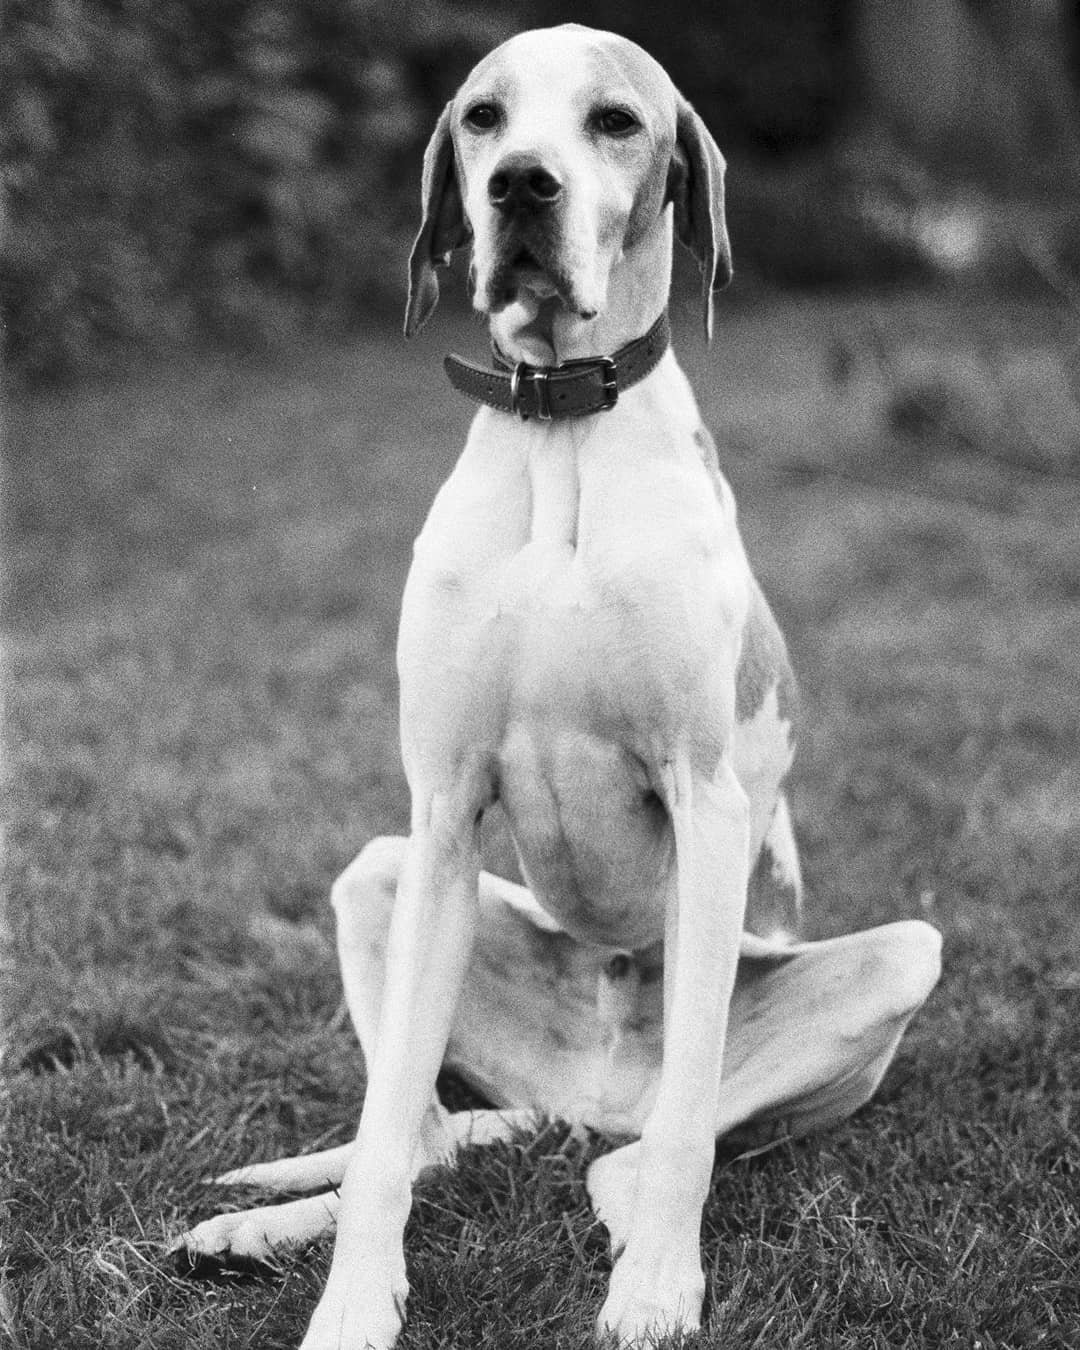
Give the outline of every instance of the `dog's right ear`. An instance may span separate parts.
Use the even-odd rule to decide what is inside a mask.
[[[450,122],[452,104],[448,104],[441,114],[424,156],[422,179],[422,222],[411,253],[409,265],[409,290],[404,329],[406,337],[411,337],[423,327],[436,306],[439,296],[439,283],[435,268],[449,265],[452,250],[466,244],[470,236],[455,168]]]

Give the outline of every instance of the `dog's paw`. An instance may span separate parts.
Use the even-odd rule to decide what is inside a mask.
[[[589,1167],[586,1178],[586,1184],[594,1212],[608,1230],[612,1251],[616,1255],[625,1245],[629,1234],[641,1152],[640,1141],[634,1141],[598,1158]]]
[[[335,1192],[283,1204],[219,1215],[200,1223],[174,1241],[168,1250],[184,1273],[203,1275],[221,1268],[247,1269],[268,1263],[283,1249],[304,1245],[316,1239],[335,1225],[339,1200]]]
[[[623,1347],[644,1347],[654,1345],[658,1338],[678,1332],[688,1333],[699,1329],[705,1287],[697,1247],[687,1252],[667,1251],[658,1259],[635,1255],[629,1247],[619,1258],[612,1273],[608,1295],[598,1319],[597,1329],[600,1340]]]
[[[398,1278],[377,1291],[370,1287],[371,1281],[360,1280],[348,1286],[332,1274],[311,1320],[300,1350],[391,1350],[403,1325],[408,1288],[403,1269]]]

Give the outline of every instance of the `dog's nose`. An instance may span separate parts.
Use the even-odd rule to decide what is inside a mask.
[[[519,211],[532,212],[541,211],[556,202],[562,191],[562,182],[535,157],[525,154],[507,156],[496,168],[489,179],[488,188],[489,201],[504,214]]]

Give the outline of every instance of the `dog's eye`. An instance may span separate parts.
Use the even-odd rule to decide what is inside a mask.
[[[624,136],[628,135],[637,129],[639,125],[637,118],[625,108],[617,107],[609,107],[598,110],[595,116],[595,122],[600,131],[609,136]]]
[[[476,130],[488,130],[494,127],[499,120],[499,111],[496,105],[482,102],[474,105],[465,112],[464,120],[469,127]]]

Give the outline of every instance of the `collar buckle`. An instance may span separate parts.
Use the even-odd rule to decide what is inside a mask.
[[[561,363],[555,370],[560,372],[585,367],[599,368],[604,402],[597,411],[609,411],[617,404],[619,393],[617,380],[618,366],[613,356],[604,355],[568,360]]]
[[[511,412],[517,414],[524,421],[532,415],[543,421],[552,421],[549,382],[551,371],[547,368],[532,366],[521,360],[513,368],[510,378],[510,391]],[[522,402],[522,382],[525,378],[530,380],[535,392],[535,408],[527,411]]]
[[[533,416],[542,421],[551,421],[553,417],[551,405],[551,380],[573,375],[574,371],[587,369],[600,375],[603,403],[594,411],[608,411],[616,405],[619,393],[617,380],[618,374],[617,362],[610,356],[595,356],[567,360],[554,367],[537,367],[523,361],[516,363],[511,370],[509,388],[511,412],[526,420]],[[526,379],[531,383],[535,397],[535,407],[527,408],[523,399],[523,383]]]

